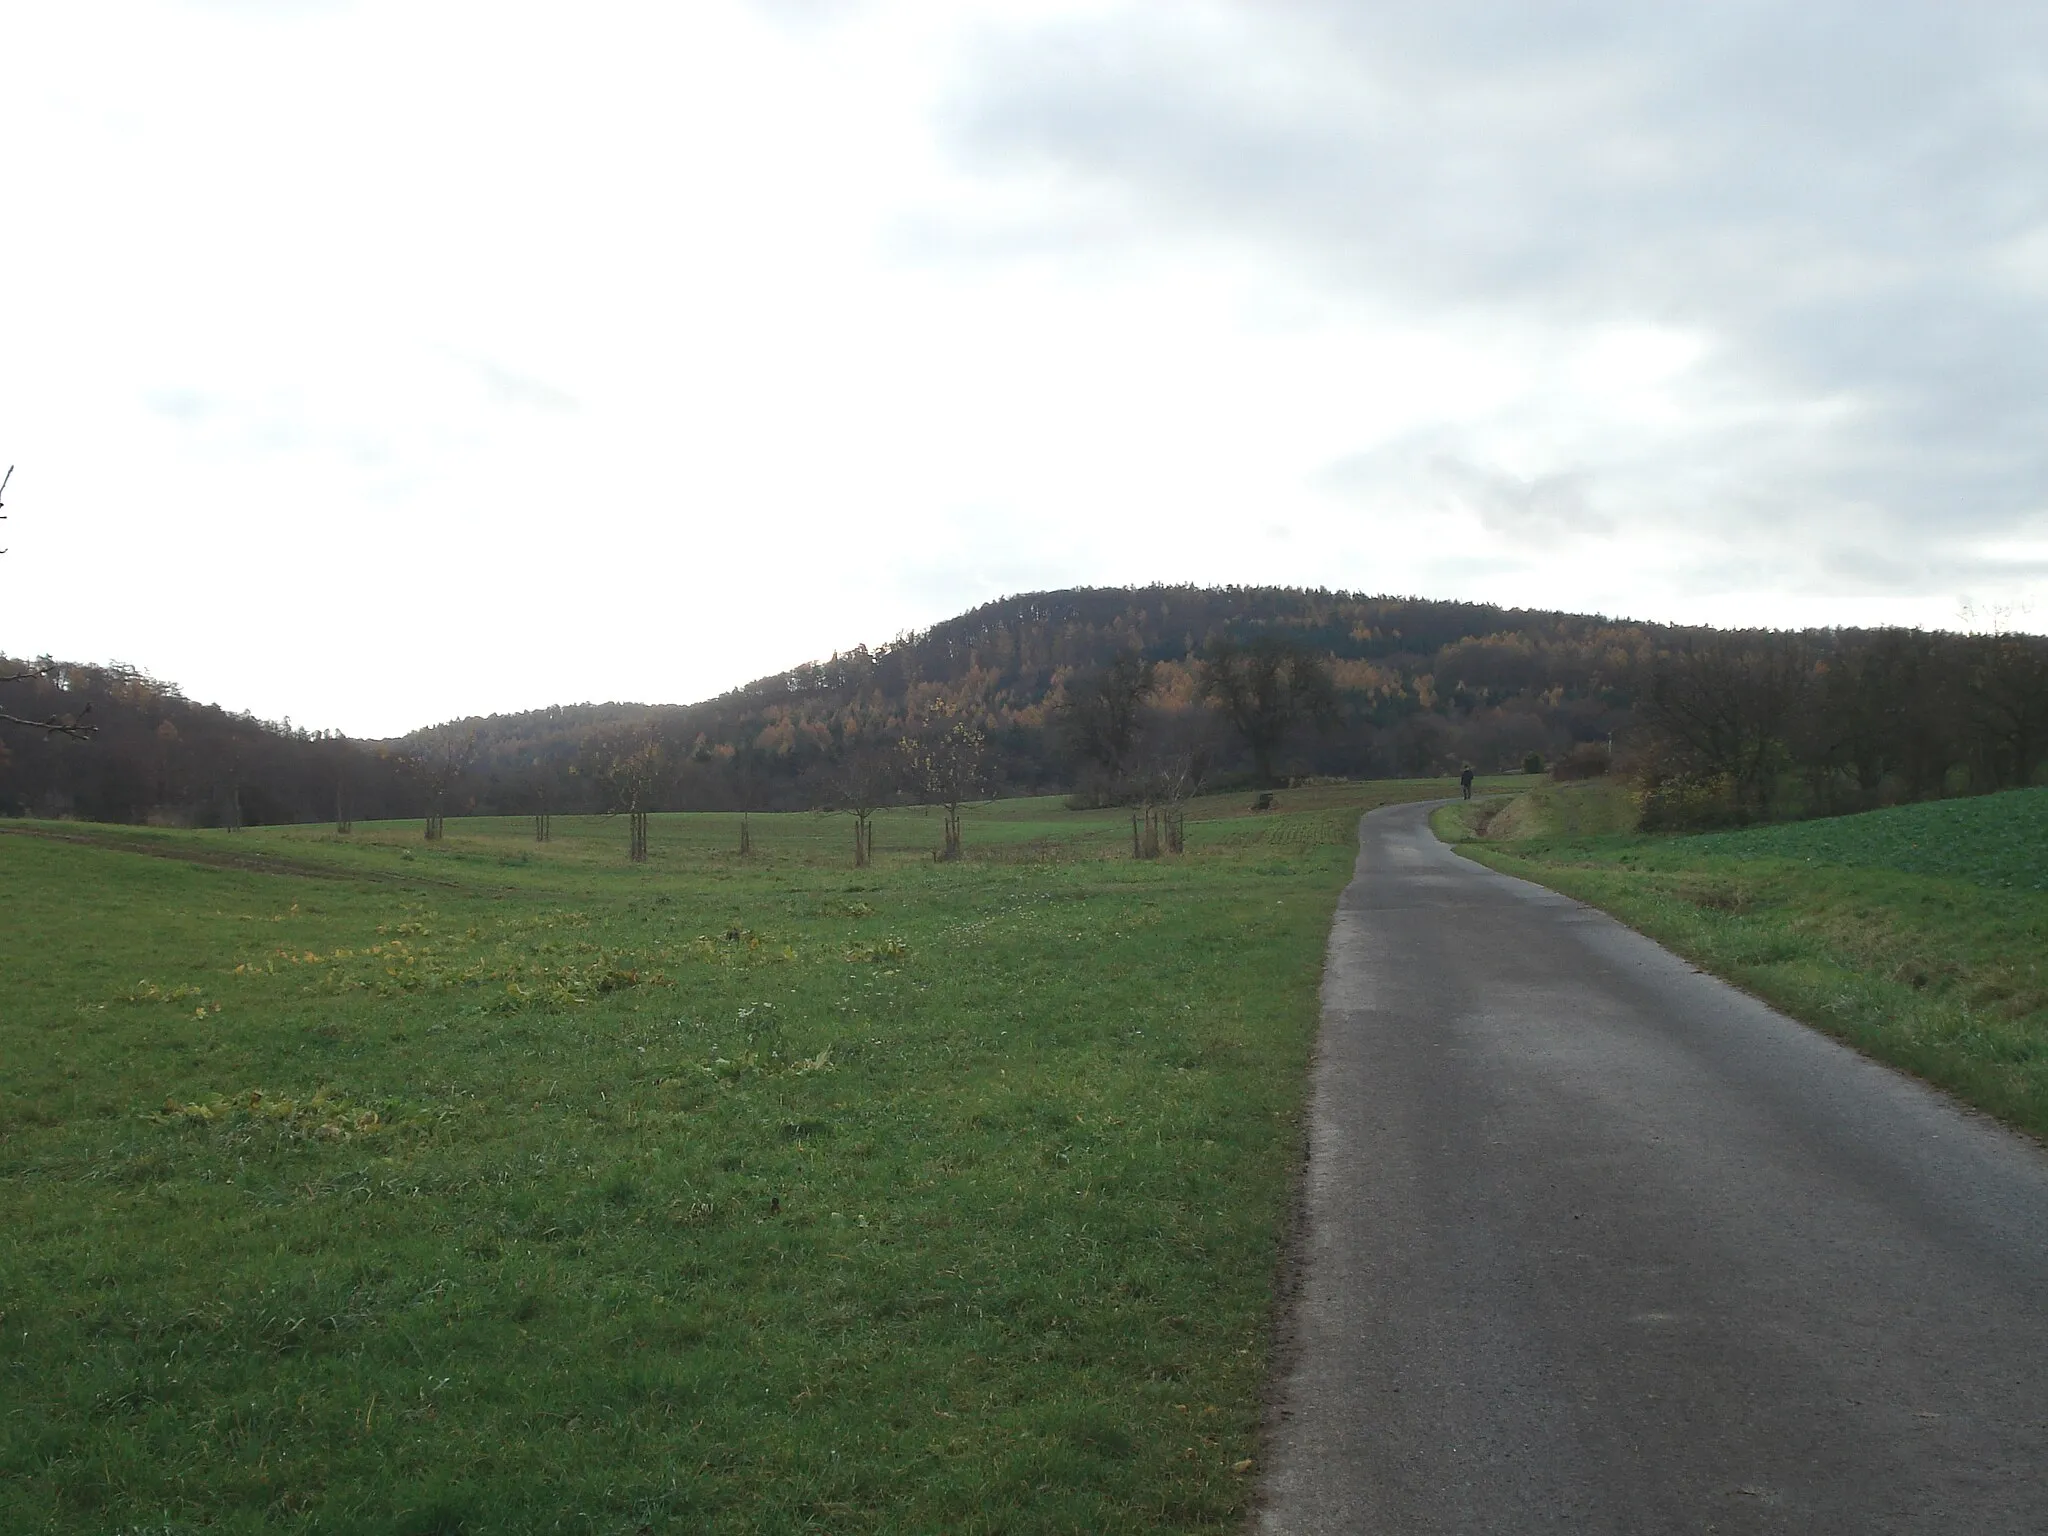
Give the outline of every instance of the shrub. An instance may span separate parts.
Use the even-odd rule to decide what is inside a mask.
[[[1724,776],[1712,778],[1680,777],[1668,778],[1646,785],[1640,827],[1645,832],[1721,829],[1744,825],[1752,818],[1737,796],[1733,781]]]
[[[1545,765],[1542,755],[1538,752],[1531,751],[1525,758],[1523,764],[1523,772],[1528,775],[1541,775],[1545,770]]]
[[[1554,780],[1560,782],[1576,781],[1601,776],[1608,772],[1612,763],[1611,750],[1605,742],[1581,742],[1573,747],[1552,766],[1551,773]]]

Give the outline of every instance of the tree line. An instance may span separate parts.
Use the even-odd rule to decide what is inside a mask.
[[[937,627],[784,672],[695,705],[582,704],[448,722],[391,741],[363,742],[229,713],[127,669],[0,661],[0,710],[27,721],[88,716],[99,729],[91,741],[0,725],[0,812],[210,825],[420,816],[432,835],[447,815],[534,815],[539,836],[553,814],[701,809],[765,811],[932,795],[946,757],[967,794],[1062,792],[1085,804],[1130,803],[1139,814],[1138,842],[1171,844],[1177,806],[1195,791],[1327,776],[1410,776],[1618,758],[1648,785],[1653,816],[1670,825],[1831,812],[1902,799],[2038,782],[2048,746],[2048,639],[1896,630],[1709,631],[1538,611],[1296,589],[1151,587],[1030,594],[985,605]]]
[[[2048,639],[2018,634],[1960,635],[1890,629],[1799,633],[1687,631],[1674,637],[1651,662],[1626,763],[1645,787],[1646,822],[1654,826],[1697,827],[1792,816],[1841,814],[1899,801],[2034,785],[2048,766]]]

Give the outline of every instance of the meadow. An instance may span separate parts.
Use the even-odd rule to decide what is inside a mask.
[[[1435,812],[1437,831],[1476,859],[1601,907],[1695,963],[1809,1023],[2038,1137],[2048,1137],[2048,788],[1908,805],[1851,816],[1691,836],[1635,834],[1626,787],[1599,780],[1576,786],[1547,785],[1513,802],[1476,801]]]
[[[754,816],[744,859],[735,816],[655,816],[648,864],[627,864],[625,820],[559,818],[544,845],[525,821],[450,821],[444,842],[423,843],[418,823],[201,832],[17,822],[0,831],[0,1454],[9,1531],[1226,1531],[1243,1521],[1255,1471],[1276,1272],[1291,1210],[1323,940],[1366,807],[1451,792],[1441,781],[1306,788],[1253,816],[1244,795],[1194,804],[1184,857],[1133,861],[1127,818],[1023,800],[969,809],[964,862],[934,863],[935,815],[883,812],[874,866],[856,871],[845,817]]]

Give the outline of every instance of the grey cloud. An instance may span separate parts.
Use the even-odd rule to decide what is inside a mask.
[[[1508,541],[1553,544],[1562,539],[1596,536],[1614,530],[1614,518],[1594,505],[1592,473],[1583,469],[1522,478],[1478,460],[1449,433],[1424,433],[1345,458],[1325,468],[1320,478],[1324,487],[1347,499],[1381,510],[1463,511],[1472,514],[1487,533]]]
[[[1692,382],[1719,401],[1783,402],[1787,416],[1699,437],[1700,465],[1665,465],[1674,480],[1699,471],[1729,484],[1728,512],[1789,542],[1825,540],[1837,548],[1988,537],[2048,503],[2048,260],[2017,277],[1999,253],[2048,231],[2048,10],[2030,5],[1819,4],[1652,7],[1625,1],[1534,6],[1514,0],[1364,7],[1332,0],[1273,8],[1136,7],[1102,19],[984,33],[943,124],[959,162],[987,177],[1032,173],[1074,193],[1046,216],[1066,238],[1142,247],[1194,239],[1263,252],[1304,283],[1359,294],[1417,316],[1558,329],[1648,322],[1710,335],[1716,352]],[[1476,465],[1461,494],[1503,520],[1577,516],[1585,486],[1503,487]],[[956,230],[947,260],[1029,245],[1043,230]],[[1662,504],[1646,474],[1640,516],[1697,516]]]

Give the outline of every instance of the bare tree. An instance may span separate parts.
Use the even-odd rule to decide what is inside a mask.
[[[1973,637],[1966,642],[1965,663],[1970,715],[1975,739],[1976,774],[1981,784],[1999,788],[2029,786],[2048,748],[2048,641],[2005,632]]]
[[[593,754],[594,778],[606,797],[610,814],[626,813],[629,823],[629,860],[636,863],[648,860],[648,812],[671,775],[666,749],[651,731],[644,730],[617,735],[597,744]]]
[[[863,742],[853,747],[827,772],[826,787],[830,806],[847,811],[854,820],[855,839],[854,866],[861,869],[871,864],[873,853],[873,814],[896,797],[900,780],[900,765],[895,758],[871,743]]]
[[[1327,664],[1312,651],[1279,635],[1261,634],[1242,644],[1223,634],[1211,639],[1200,662],[1199,683],[1201,692],[1234,728],[1252,754],[1257,785],[1264,789],[1274,784],[1273,758],[1296,727],[1308,722],[1325,728],[1336,719],[1336,695]]]
[[[1187,803],[1197,790],[1203,765],[1200,749],[1184,747],[1156,753],[1142,778],[1139,804],[1133,811],[1133,857],[1147,859],[1185,852],[1185,817]]]
[[[1156,667],[1134,650],[1124,650],[1106,666],[1066,680],[1059,708],[1063,733],[1074,756],[1101,776],[1101,799],[1113,803],[1122,795],[1139,747],[1145,704],[1156,691]]]
[[[425,840],[440,841],[444,835],[447,797],[475,760],[478,750],[478,739],[474,730],[464,735],[448,729],[431,735],[422,745],[404,756],[403,762],[413,776],[423,784],[427,798]]]
[[[1797,635],[1777,634],[1688,634],[1656,661],[1641,714],[1659,754],[1680,776],[1725,784],[1737,813],[1768,813],[1779,776],[1791,760],[1786,734],[1810,686],[1811,660]]]
[[[727,763],[735,795],[742,813],[739,830],[738,853],[743,859],[752,855],[751,814],[760,797],[765,755],[754,742],[742,740],[734,749]]]
[[[1960,717],[1965,705],[1954,662],[1939,637],[1915,630],[1892,628],[1870,632],[1835,647],[1819,672],[1813,710],[1807,715],[1803,744],[1809,764],[1829,775],[1822,785],[1823,803],[1835,801],[1837,778],[1854,786],[1847,809],[1875,803],[1887,779],[1896,781],[1909,799],[1939,793],[1952,763],[1959,755]]]
[[[350,758],[347,737],[338,735],[334,738],[337,744],[335,752],[335,821],[337,834],[346,835],[352,832],[353,821],[347,795],[347,768]]]
[[[92,706],[88,704],[76,713],[61,712],[37,717],[27,717],[0,710],[0,724],[9,724],[73,739],[88,739],[96,733],[97,727],[87,721]],[[33,666],[0,672],[0,684],[13,684],[37,680],[60,687],[64,687],[64,667],[45,658]]]
[[[943,842],[935,857],[948,862],[962,857],[961,811],[964,804],[987,793],[988,757],[985,735],[965,720],[944,714],[933,714],[918,733],[902,738],[901,747],[909,777],[924,803],[942,808],[944,815]]]

